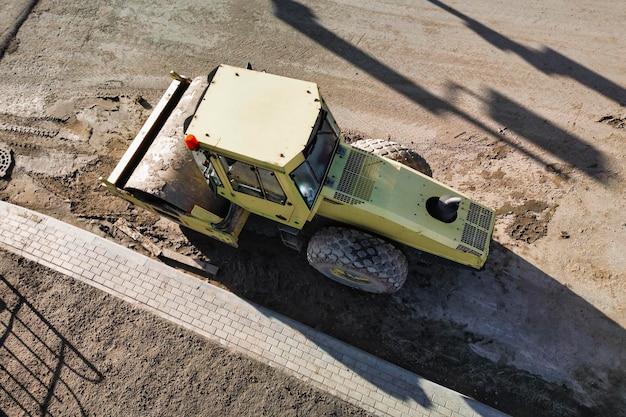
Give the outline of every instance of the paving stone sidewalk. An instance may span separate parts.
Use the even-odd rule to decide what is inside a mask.
[[[506,415],[458,393],[433,383],[419,376],[308,327],[237,296],[96,235],[41,214],[0,201],[0,247],[83,282],[124,300],[141,306],[155,314],[195,332],[223,346],[267,364],[379,416],[429,416],[498,417]]]

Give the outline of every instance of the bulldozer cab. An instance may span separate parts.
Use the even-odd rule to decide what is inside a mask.
[[[209,85],[186,131],[186,142],[208,184],[217,194],[248,211],[300,230],[315,211],[316,204],[339,141],[339,130],[320,95],[316,84],[255,71],[221,65],[209,75]]]
[[[339,141],[339,129],[322,98],[315,83],[220,64],[206,77],[198,77],[192,81],[173,73],[174,80],[112,173],[101,182],[114,194],[146,209],[236,247],[238,236],[251,212],[295,229],[301,229],[319,206],[321,191]]]

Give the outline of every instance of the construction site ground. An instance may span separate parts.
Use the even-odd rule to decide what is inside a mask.
[[[113,225],[119,218],[127,221],[158,246],[213,263],[220,268],[211,283],[514,416],[621,416],[626,408],[626,235],[624,170],[626,155],[626,75],[623,68],[625,2],[614,0],[606,2],[552,0],[531,4],[526,2],[396,1],[178,1],[94,1],[10,0],[0,6],[0,151],[14,159],[0,183],[0,198],[95,232],[147,255],[147,251]],[[316,82],[340,126],[352,140],[365,137],[390,139],[417,150],[430,163],[435,178],[498,210],[490,257],[483,272],[462,268],[403,247],[410,261],[409,277],[402,291],[390,296],[359,293],[324,278],[307,266],[305,255],[288,250],[261,220],[242,234],[238,250],[190,232],[106,194],[97,177],[109,174],[169,83],[170,69],[192,77],[205,74],[221,63],[245,66],[248,61],[259,70]],[[27,288],[48,279],[40,267],[3,254],[1,275],[11,278],[10,270],[20,271],[16,289],[50,307],[84,290],[66,281]],[[184,335],[178,342],[169,325],[150,325],[151,317],[128,310],[118,320],[152,328],[152,332],[137,332],[134,325],[115,335],[152,348],[153,340],[167,340],[172,353],[193,359],[198,346]],[[71,333],[55,326],[70,343],[81,339],[80,328],[91,328],[94,311],[75,302],[60,323],[71,322]],[[241,374],[253,364],[227,355],[206,365],[217,369],[228,361]],[[122,307],[114,300],[100,301],[101,314],[114,316]],[[140,389],[129,374],[124,390]]]

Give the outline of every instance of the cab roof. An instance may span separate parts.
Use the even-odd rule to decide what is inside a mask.
[[[240,156],[244,159],[252,159],[278,167],[283,167],[302,153],[311,135],[321,109],[322,101],[317,84],[252,70],[224,65],[219,65],[209,76],[209,86],[187,130],[187,134],[193,134],[203,146],[234,157]]]

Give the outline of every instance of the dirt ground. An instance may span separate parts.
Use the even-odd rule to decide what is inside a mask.
[[[69,416],[141,416],[149,415],[196,416],[369,416],[363,410],[316,390],[281,372],[240,355],[231,353],[199,336],[65,276],[2,251],[0,262],[0,319],[4,328],[0,336],[2,343],[2,387],[0,416],[32,415]]]
[[[0,181],[0,198],[92,230],[128,245],[135,245],[112,225],[119,217],[130,221],[156,244],[210,261],[221,268],[213,283],[515,416],[620,416],[626,408],[626,238],[624,164],[626,156],[626,77],[622,65],[626,39],[623,29],[626,3],[553,0],[537,3],[409,1],[369,2],[347,0],[297,1],[178,1],[175,7],[164,1],[111,1],[71,2],[15,0],[0,8],[0,89],[0,148],[11,150],[15,160],[9,176]],[[172,69],[192,77],[205,74],[220,63],[243,65],[250,61],[256,69],[317,82],[339,125],[352,136],[389,138],[417,150],[431,165],[434,177],[497,209],[498,215],[490,257],[483,272],[468,270],[407,249],[411,274],[402,291],[389,297],[359,293],[325,279],[307,266],[305,257],[282,247],[278,238],[244,231],[237,250],[172,225],[106,194],[96,179],[110,172],[169,83],[167,72]],[[77,291],[98,299],[101,315],[123,310],[139,327],[157,320],[60,278],[52,292],[41,269],[22,263],[23,279],[42,283],[38,292],[17,288],[36,306],[51,306]],[[88,325],[91,306],[62,306],[68,315],[53,326],[67,339],[98,328]],[[153,326],[163,340],[185,334],[177,348],[191,356],[200,340],[164,323]],[[223,352],[219,362],[210,362],[211,369],[233,360],[238,372],[256,372],[260,366]],[[92,334],[94,345],[112,343],[105,328]],[[85,342],[81,354],[108,355]],[[123,388],[131,392],[137,385],[129,381]],[[152,338],[131,343],[152,345]],[[5,277],[12,265],[3,260]],[[106,382],[109,371],[98,368]]]

